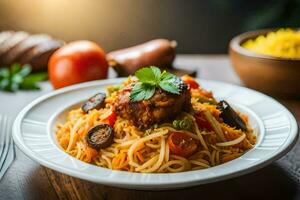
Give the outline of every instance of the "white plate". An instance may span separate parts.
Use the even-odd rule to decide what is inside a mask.
[[[111,80],[89,82],[61,89],[47,94],[37,99],[24,108],[16,118],[13,129],[13,137],[15,142],[20,149],[31,158],[43,165],[57,171],[79,178],[103,184],[126,188],[143,189],[165,189],[180,188],[222,180],[234,177],[254,171],[263,167],[287,153],[295,144],[298,134],[298,129],[296,121],[291,113],[283,106],[272,98],[253,90],[225,83],[203,80],[198,80],[203,87],[213,91],[215,95],[218,99],[224,99],[228,101],[237,109],[249,116],[251,125],[258,134],[258,141],[254,148],[250,150],[242,156],[230,162],[214,167],[208,169],[178,173],[160,174],[147,174],[135,173],[111,170],[85,163],[70,156],[61,149],[55,140],[54,125],[57,121],[63,120],[67,110],[81,102],[99,91],[104,91],[107,85],[119,84],[123,79],[109,79]]]

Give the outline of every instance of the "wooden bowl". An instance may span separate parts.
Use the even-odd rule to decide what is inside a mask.
[[[231,60],[235,70],[243,82],[246,86],[272,95],[291,98],[292,97],[300,97],[300,59],[294,59],[280,58],[256,53],[249,50],[241,46],[242,43],[249,39],[253,39],[260,35],[264,35],[271,31],[275,30],[267,29],[269,30],[260,30],[251,32],[247,32],[243,34],[237,36],[231,40],[229,47],[229,52]]]

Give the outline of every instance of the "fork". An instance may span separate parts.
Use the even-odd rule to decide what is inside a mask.
[[[13,141],[11,136],[12,120],[10,117],[3,115],[1,116],[0,114],[0,181],[1,179],[7,170],[14,159],[14,148]]]

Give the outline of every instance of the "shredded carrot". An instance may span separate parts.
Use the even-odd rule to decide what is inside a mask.
[[[85,153],[86,153],[86,157],[85,161],[87,162],[91,162],[94,157],[98,155],[98,152],[94,149],[87,146]]]
[[[127,154],[125,153],[122,153],[118,154],[114,159],[113,157],[112,164],[112,168],[115,169],[120,169],[118,170],[122,169],[128,165],[127,156]]]
[[[139,161],[140,159],[140,162],[144,163],[144,160],[142,155],[140,151],[136,152],[135,153],[137,157]]]
[[[120,150],[120,153],[127,153],[128,151],[128,149],[124,149]]]
[[[136,152],[140,150],[145,147],[145,144],[143,142],[140,146],[135,149],[135,153]]]

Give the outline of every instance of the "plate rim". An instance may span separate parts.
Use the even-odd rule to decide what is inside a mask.
[[[289,118],[291,129],[287,138],[290,142],[285,141],[279,148],[277,153],[269,159],[263,161],[252,166],[240,169],[231,173],[223,174],[200,180],[176,181],[165,183],[158,182],[154,183],[137,183],[134,181],[120,181],[116,182],[105,178],[101,179],[90,176],[83,176],[80,172],[73,169],[66,168],[43,159],[36,155],[36,153],[26,146],[18,137],[18,132],[21,132],[20,127],[23,117],[36,105],[46,100],[51,97],[83,88],[95,86],[102,86],[119,83],[127,78],[115,78],[113,79],[92,81],[71,86],[70,86],[47,93],[34,100],[25,107],[22,110],[15,119],[13,127],[13,139],[20,150],[32,159],[44,166],[54,170],[77,178],[86,180],[107,185],[112,185],[125,188],[159,189],[162,189],[156,187],[167,183],[170,188],[179,188],[209,183],[232,178],[252,172],[262,168],[283,156],[284,155],[291,150],[296,143],[299,135],[298,130],[298,124],[293,114],[283,105],[273,98],[257,91],[248,88],[233,84],[219,81],[200,79],[195,79],[198,81],[203,81],[210,83],[224,84],[242,89],[250,90],[251,92],[276,102],[285,112]],[[196,171],[190,171],[188,172],[180,172],[183,173],[192,173]],[[102,168],[102,169],[111,171],[113,170]],[[158,175],[156,174],[146,174],[149,175]],[[121,171],[115,171],[116,173]],[[124,173],[130,173],[129,171]],[[138,172],[133,174],[139,174]]]

